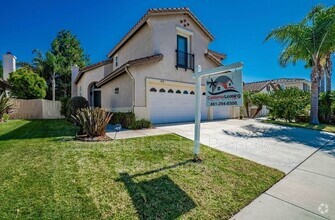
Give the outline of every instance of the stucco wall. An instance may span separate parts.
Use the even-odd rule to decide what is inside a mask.
[[[89,71],[84,74],[81,78],[77,84],[77,94],[78,96],[82,96],[85,97],[90,103],[89,91],[91,83],[100,81],[104,76],[105,74],[105,66],[102,66],[95,69]]]
[[[102,85],[101,91],[101,95],[102,107],[107,109],[109,111],[120,111],[125,112],[132,111],[134,90],[134,86],[133,81],[128,74],[122,74],[122,75],[116,78],[103,86]],[[119,87],[119,94],[115,94],[115,89]]]
[[[202,65],[204,69],[208,63],[204,60],[204,55],[207,51],[210,40],[205,34],[188,16],[184,15],[177,15],[171,16],[167,15],[165,16],[160,16],[151,18],[148,22],[151,23],[153,30],[154,53],[160,53],[164,54],[164,62],[171,63],[173,67],[176,65],[176,54],[175,50],[177,49],[177,31],[176,27],[186,30],[193,33],[190,37],[190,48],[189,52],[195,54],[196,65]],[[187,24],[188,22],[190,26],[184,27],[179,21],[185,19]]]
[[[119,67],[130,60],[137,59],[139,58],[153,55],[153,36],[152,31],[147,24],[143,24],[145,25],[122,47],[112,55],[118,54],[118,67]]]
[[[285,83],[285,87],[288,88],[295,88],[293,87],[298,88],[302,90],[303,90],[303,83],[301,82],[298,82],[294,83]]]

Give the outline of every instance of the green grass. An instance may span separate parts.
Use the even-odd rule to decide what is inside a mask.
[[[301,123],[291,122],[278,121],[270,120],[266,120],[262,122],[268,123],[280,125],[290,126],[303,128],[317,130],[328,132],[335,133],[335,125],[329,125],[325,124],[313,125],[308,123],[304,123],[300,122]]]
[[[2,219],[148,219],[227,219],[242,208],[283,177],[283,173],[277,170],[266,167],[244,159],[203,146],[202,151],[203,163],[191,163],[193,142],[176,135],[166,135],[98,143],[84,143],[71,140],[75,133],[76,129],[66,122],[61,120],[35,120],[31,121],[15,120],[0,124],[0,215]]]

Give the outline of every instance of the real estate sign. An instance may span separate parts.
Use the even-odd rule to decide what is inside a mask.
[[[206,80],[206,106],[243,106],[243,93],[242,74],[241,70],[237,70],[239,71],[219,74],[213,76],[209,76]]]

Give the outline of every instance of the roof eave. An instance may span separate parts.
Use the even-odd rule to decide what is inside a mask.
[[[99,87],[104,85],[116,77],[120,75],[125,72],[126,72],[126,68],[131,67],[138,65],[145,64],[153,62],[160,61],[163,59],[163,54],[158,54],[151,56],[137,59],[129,61],[111,73],[109,74],[97,83],[97,87],[98,85]]]
[[[133,35],[134,34],[144,25],[151,16],[163,15],[180,14],[188,14],[191,18],[209,38],[212,42],[214,39],[214,37],[200,21],[188,8],[183,8],[181,9],[175,9],[175,11],[171,10],[163,11],[165,10],[157,10],[151,9],[142,17],[140,19],[132,28],[117,44],[107,55],[109,58],[127,42]]]

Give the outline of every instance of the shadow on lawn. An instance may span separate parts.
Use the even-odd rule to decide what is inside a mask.
[[[134,178],[159,172],[164,170],[173,168],[192,162],[192,160],[188,160],[174,165],[154,170],[139,174],[131,175],[127,173],[120,173],[120,178],[116,181],[122,181],[125,185],[136,209],[139,219],[175,219],[196,207],[196,205],[193,200],[189,197],[185,191],[184,191],[166,175],[161,176],[150,180],[135,183]]]
[[[52,138],[68,136],[75,136],[77,129],[70,123],[64,120],[29,120],[24,123],[20,126],[0,136],[0,140],[10,140],[25,139],[48,138]]]

